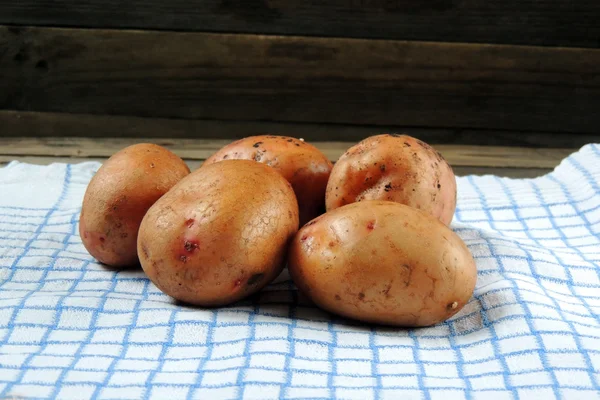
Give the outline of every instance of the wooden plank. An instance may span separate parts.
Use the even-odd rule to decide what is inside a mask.
[[[600,131],[597,135],[572,133],[560,134],[543,132],[509,131],[450,128],[427,128],[396,126],[378,126],[255,121],[240,121],[150,118],[126,116],[14,111],[9,110],[0,110],[0,119],[1,135],[5,137],[95,137],[198,138],[227,138],[232,140],[253,135],[271,133],[302,137],[310,141],[357,141],[374,134],[386,132],[402,132],[432,143],[449,144],[564,148],[577,148],[592,142],[596,143],[600,142]]]
[[[169,139],[119,138],[0,138],[0,155],[23,156],[82,157],[108,157],[125,147],[135,143],[148,142],[156,143],[169,149],[185,159],[194,160],[204,160],[231,141],[230,140],[210,139]],[[436,149],[442,153],[452,166],[468,166],[522,168],[554,168],[563,159],[574,151],[573,149],[544,149],[509,147],[446,145],[435,145]],[[350,142],[313,142],[330,160],[335,161],[354,143]]]
[[[105,28],[129,28],[279,34],[381,38],[412,40],[574,46],[583,47],[598,47],[600,35],[600,3],[595,0],[505,0],[501,1],[473,0],[468,1],[438,0],[421,1],[411,0],[175,0],[55,0],[51,1],[29,0],[10,0],[0,2],[0,23]]]
[[[551,171],[551,169],[545,168],[509,168],[487,167],[459,166],[454,166],[454,171],[457,176],[476,175],[493,175],[502,177],[517,178],[533,178],[541,176]],[[48,165],[54,163],[69,163],[74,164],[91,161],[102,162],[107,158],[99,157],[88,158],[86,157],[61,157],[39,156],[9,156],[0,154],[0,167],[13,161],[17,161],[25,163],[40,165]],[[195,170],[202,164],[202,160],[185,160],[191,170]]]
[[[491,129],[597,133],[600,120],[600,50],[343,39],[191,33],[0,27],[0,109],[200,119],[240,120]]]

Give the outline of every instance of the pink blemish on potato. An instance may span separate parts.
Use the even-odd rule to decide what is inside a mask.
[[[373,230],[375,226],[375,221],[369,221],[367,225],[367,229],[369,230]]]
[[[197,249],[199,248],[199,244],[198,241],[192,240],[186,240],[184,244],[184,248],[186,252],[191,253],[192,253]]]
[[[195,222],[196,221],[192,218],[185,220],[185,223],[188,228],[192,228]]]
[[[240,287],[242,282],[241,279],[239,279],[234,282],[234,284],[233,289],[235,290],[239,288]]]
[[[86,244],[92,248],[94,248],[98,251],[100,249],[104,250],[107,242],[107,238],[104,232],[100,233],[92,231],[84,231],[82,241],[85,241]]]
[[[304,235],[301,237],[301,241],[306,241],[308,239],[308,235]]]

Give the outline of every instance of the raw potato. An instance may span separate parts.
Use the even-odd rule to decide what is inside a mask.
[[[101,263],[116,267],[132,266],[138,264],[137,251],[137,233],[144,214],[157,200],[190,172],[184,161],[172,152],[158,145],[143,143],[127,147],[113,155],[101,166],[88,185],[83,202],[79,225],[79,232],[83,243],[88,252]]]
[[[277,276],[282,270],[290,241],[298,229],[298,210],[296,198],[290,184],[272,168],[260,163],[244,160],[227,160],[198,169],[183,180],[150,208],[141,225],[138,240],[138,249],[142,267],[154,284],[164,293],[184,302],[202,306],[220,306],[234,302],[260,290]]]
[[[300,220],[301,225],[309,221],[324,212],[325,189],[332,168],[332,164],[325,155],[315,147],[298,139],[282,136],[265,135],[245,138],[229,144],[207,159],[203,165],[207,165],[227,159],[242,159],[253,160],[271,166],[290,182],[294,190],[299,204]]]
[[[443,157],[429,145],[417,139],[404,135],[385,134],[369,137],[351,148],[338,160],[333,169],[327,186],[326,201],[327,211],[355,202],[366,200],[386,200],[398,202],[424,211],[434,216],[447,225],[451,223],[455,212],[457,191],[455,176],[452,169]]]
[[[429,326],[445,320],[457,313],[468,301],[473,293],[477,276],[475,263],[466,245],[456,234],[438,220],[418,210],[398,203],[385,201],[365,201],[344,206],[319,217],[300,229],[291,244],[288,265],[291,276],[299,289],[323,309],[347,317],[368,322],[409,327]]]

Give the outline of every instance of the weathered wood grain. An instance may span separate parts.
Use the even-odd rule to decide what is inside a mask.
[[[583,47],[598,47],[600,38],[600,3],[594,0],[505,0],[501,1],[473,0],[468,1],[454,0],[239,0],[57,0],[50,1],[29,0],[5,0],[0,3],[0,23],[11,24],[64,26],[106,28],[130,28],[175,30],[357,37],[414,40],[572,46]]]
[[[150,142],[158,144],[171,150],[183,158],[189,160],[204,160],[231,141],[227,140],[211,139],[173,139],[169,138],[157,139],[133,138],[0,138],[0,154],[7,156],[96,157],[108,157],[125,147],[135,143]],[[434,145],[453,166],[497,167],[512,168],[554,168],[564,158],[572,153],[575,149],[545,149],[485,146],[441,145]],[[354,143],[347,142],[313,142],[330,160],[335,161]]]
[[[35,112],[0,110],[0,136],[9,137],[90,137],[98,138],[113,137],[180,138],[223,138],[231,140],[259,134],[280,134],[301,137],[311,141],[358,141],[375,134],[388,132],[409,134],[427,142],[443,144],[452,144],[531,147],[544,148],[577,148],[589,143],[600,143],[600,131],[596,134],[556,133],[517,131],[508,131],[452,128],[425,128],[398,126],[376,126],[257,121],[243,121],[149,118],[130,116]]]
[[[600,50],[343,39],[190,33],[0,27],[0,109],[123,115],[154,117],[259,121],[272,121],[401,126],[597,133],[600,120]]]

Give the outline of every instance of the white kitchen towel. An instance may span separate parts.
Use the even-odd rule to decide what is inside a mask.
[[[452,320],[430,328],[413,330],[370,326],[331,316],[302,301],[285,272],[259,295],[229,307],[210,310],[182,306],[160,292],[139,270],[117,271],[102,266],[86,253],[77,231],[78,218],[85,187],[100,164],[33,166],[15,161],[0,170],[0,398],[113,399],[324,399],[333,398],[346,399],[597,399],[600,395],[600,146],[588,145],[567,159],[551,174],[534,180],[520,180],[472,176],[458,178],[459,202],[453,229],[465,240],[478,262],[478,281],[473,300]]]

